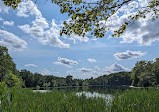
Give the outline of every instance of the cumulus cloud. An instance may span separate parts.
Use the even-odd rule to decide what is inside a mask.
[[[88,42],[89,40],[89,38],[87,37],[83,37],[76,34],[71,34],[69,39],[72,40],[73,40],[74,44],[78,43],[77,42],[77,41],[84,42]]]
[[[121,35],[122,40],[121,43],[131,43],[136,42],[140,44],[141,45],[149,46],[150,45],[155,41],[159,40],[159,23],[159,19],[157,19],[154,21],[150,20],[152,19],[151,11],[144,20],[143,18],[142,18],[135,21],[131,24],[127,26],[127,28],[124,34]],[[100,23],[100,27],[105,27],[107,26],[110,30],[112,32],[119,29],[120,26],[126,21],[133,21],[129,18],[127,18],[131,15],[133,15],[137,13],[135,9],[138,8],[147,6],[149,1],[147,0],[140,0],[138,1],[133,1],[128,4],[129,5],[123,6],[121,7],[116,14],[115,14],[108,19],[108,21],[101,21]],[[159,10],[159,7],[158,8]]]
[[[1,0],[0,1],[0,12],[3,12],[8,13],[9,9],[9,7],[5,6],[3,1]]]
[[[27,45],[26,41],[25,41],[21,39],[17,36],[11,33],[4,30],[0,30],[0,45],[2,45],[12,49],[20,51],[18,50],[22,50],[27,47]]]
[[[51,75],[51,72],[47,69],[43,69],[41,72],[42,75]]]
[[[4,18],[0,17],[0,21],[3,21],[3,19]]]
[[[144,53],[140,51],[131,51],[127,50],[126,52],[116,53],[113,55],[116,59],[120,60],[129,59],[138,58],[145,55],[146,53],[145,51]]]
[[[96,61],[96,59],[90,58],[86,60],[91,63],[95,63]]]
[[[131,71],[129,69],[124,67],[121,65],[117,63],[114,63],[116,64],[112,64],[111,66],[105,68],[104,71],[106,74],[109,74],[123,71]]]
[[[78,68],[75,70],[69,70],[65,73],[70,74],[75,78],[85,79],[93,77],[94,78],[96,78],[105,74],[110,75],[108,74],[124,71],[130,71],[129,69],[124,67],[121,65],[117,63],[113,64],[112,65],[105,68],[102,68],[102,70],[99,66],[95,66],[94,69],[82,67],[83,68]]]
[[[12,21],[4,21],[3,24],[9,26],[13,26],[14,24],[14,22]]]
[[[58,61],[56,62],[54,62],[54,64],[59,65],[63,65],[67,67],[71,67],[73,65],[77,65],[79,63],[76,61],[65,58],[58,57]]]
[[[102,69],[98,66],[94,66],[94,67],[96,71],[100,71]]]
[[[72,75],[74,78],[79,79],[84,79],[91,78],[91,77],[95,78],[99,76],[100,75],[93,72],[95,71],[90,71],[87,67],[86,69],[84,68],[85,69],[81,68],[79,68],[75,70],[70,70],[66,71],[66,73]],[[87,69],[88,69],[87,71],[89,72],[85,72],[86,70]],[[85,70],[83,71],[80,70]]]
[[[38,41],[44,45],[49,45],[54,47],[65,48],[70,48],[70,44],[64,43],[64,42],[60,40],[60,29],[58,25],[56,24],[54,19],[53,18],[52,23],[50,26],[47,21],[44,17],[43,17],[41,13],[38,9],[36,5],[31,1],[29,0],[30,1],[23,2],[21,3],[19,8],[16,10],[18,10],[17,15],[21,17],[29,17],[30,15],[34,15],[36,17],[34,21],[32,21],[32,25],[27,24],[19,26],[20,29],[26,33],[31,35],[32,37],[37,39]]]
[[[18,7],[17,10],[17,16],[22,17],[29,17],[29,15],[34,15],[38,17],[41,17],[43,15],[41,13],[36,6],[31,0],[29,0],[25,2],[21,2]]]
[[[84,72],[92,72],[92,69],[81,67],[83,68],[78,68],[77,70]]]
[[[26,64],[23,66],[28,67],[37,67],[37,65],[33,64]]]

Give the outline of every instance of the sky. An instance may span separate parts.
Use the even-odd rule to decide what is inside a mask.
[[[131,2],[126,6],[121,7],[108,21],[100,21],[100,26],[109,26],[110,30],[103,38],[87,37],[81,37],[77,35],[73,34],[70,36],[60,36],[59,32],[62,26],[63,21],[69,21],[70,17],[66,14],[61,14],[58,6],[52,3],[48,0],[44,1],[38,0],[36,4],[30,0],[25,0],[19,4],[19,7],[15,10],[12,9],[3,5],[3,2],[0,0],[0,45],[8,47],[9,53],[13,59],[16,65],[18,70],[25,69],[29,70],[34,73],[36,72],[40,73],[44,75],[52,75],[62,77],[66,77],[67,75],[71,75],[75,78],[85,79],[93,77],[95,78],[102,75],[123,71],[131,71],[137,61],[144,60],[148,61],[153,60],[159,56],[159,24],[158,19],[155,21],[151,21],[151,13],[147,15],[146,19],[139,19],[129,26],[127,28],[124,34],[122,34],[120,38],[110,37],[113,31],[119,28],[123,21],[128,20],[128,16],[136,13],[136,9],[135,11],[134,8],[138,8],[144,6],[148,4],[148,0],[140,0]]]

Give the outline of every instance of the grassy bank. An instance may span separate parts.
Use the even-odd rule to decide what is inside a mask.
[[[153,89],[149,88],[148,90],[146,89],[131,89],[127,90],[122,93],[117,91],[115,95],[114,94],[114,99],[111,106],[107,106],[107,104],[106,99],[98,98],[87,98],[87,97],[83,95],[78,97],[75,92],[59,90],[54,90],[50,92],[44,93],[36,92],[32,92],[32,90],[28,89],[17,89],[15,94],[14,95],[14,99],[9,109],[8,110],[7,104],[2,104],[3,109],[4,109],[8,112],[158,112],[159,108],[159,90],[157,89]]]

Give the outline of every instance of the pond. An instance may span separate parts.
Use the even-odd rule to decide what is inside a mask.
[[[120,87],[104,86],[87,86],[85,87],[61,87],[49,88],[45,89],[47,88],[42,88],[39,90],[33,90],[33,92],[40,92],[42,93],[51,92],[52,90],[61,91],[75,92],[78,97],[79,95],[79,97],[83,95],[87,97],[85,98],[101,98],[105,99],[105,100],[107,104],[107,105],[111,105],[112,102],[114,97],[113,94],[115,94],[117,90],[119,93],[119,91],[122,92],[126,90],[127,89],[129,88],[127,87]]]

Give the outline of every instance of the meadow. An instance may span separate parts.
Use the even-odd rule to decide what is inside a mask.
[[[13,101],[11,103],[10,107],[8,107],[8,102],[6,98],[6,100],[2,102],[2,111],[5,112],[158,112],[159,108],[159,89],[149,88],[151,89],[130,89],[123,91],[118,90],[114,93],[113,94],[113,99],[110,106],[107,102],[108,99],[101,97],[88,97],[84,95],[86,94],[79,95],[75,94],[78,92],[74,91],[58,90],[54,90],[47,92],[43,93],[39,92],[33,92],[33,90],[29,89],[16,89],[13,97]]]

